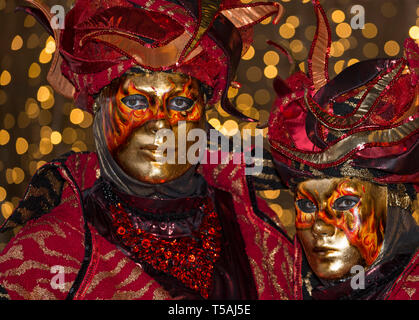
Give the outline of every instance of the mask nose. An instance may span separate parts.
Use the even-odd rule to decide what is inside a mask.
[[[146,124],[146,128],[148,132],[152,134],[156,134],[159,130],[164,129],[169,129],[170,127],[170,125],[166,118],[162,118],[164,119],[152,120],[148,121]]]
[[[312,232],[315,237],[333,236],[335,232],[335,226],[328,224],[321,219],[317,218],[316,219],[312,227]]]

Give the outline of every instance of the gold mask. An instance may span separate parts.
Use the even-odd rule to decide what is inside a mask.
[[[330,178],[332,179],[308,180],[299,184],[297,188],[295,199],[297,235],[302,245],[311,268],[318,277],[329,280],[340,279],[349,275],[351,268],[355,265],[370,266],[377,258],[383,243],[387,211],[387,188],[355,178]]]
[[[130,176],[140,181],[153,184],[168,182],[181,176],[193,165],[187,162],[183,163],[178,161],[178,138],[185,138],[186,144],[186,152],[196,141],[187,141],[186,137],[189,131],[196,128],[205,129],[204,105],[204,95],[201,90],[199,81],[187,75],[175,73],[153,72],[151,73],[142,73],[130,74],[123,78],[115,89],[110,91],[109,103],[105,107],[103,126],[108,148],[113,157],[121,168]],[[155,134],[161,129],[169,129],[174,133],[175,141],[174,150],[176,162],[171,164],[166,161],[158,161],[157,149],[165,142]],[[178,137],[179,124],[181,120],[185,127],[185,137]]]

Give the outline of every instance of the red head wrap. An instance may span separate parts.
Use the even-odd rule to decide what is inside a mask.
[[[274,22],[278,22],[283,10],[279,3],[263,2],[244,5],[238,0],[77,0],[73,8],[66,14],[64,30],[53,30],[49,24],[52,16],[47,7],[37,0],[27,0],[39,9],[27,8],[26,11],[39,17],[41,12],[58,45],[48,78],[54,89],[68,97],[73,97],[79,106],[92,112],[93,96],[114,79],[118,78],[133,66],[140,66],[145,69],[155,71],[171,71],[185,73],[199,80],[212,89],[211,104],[222,101],[222,106],[230,113],[240,116],[239,112],[230,106],[226,92],[233,78],[236,68],[241,56],[250,47],[252,26],[272,15],[276,15]]]
[[[394,59],[380,59],[361,62],[349,67],[332,80],[328,79],[327,66],[330,43],[330,32],[324,13],[317,0],[313,0],[318,19],[318,27],[309,58],[309,75],[300,72],[293,75],[285,81],[277,79],[275,85],[278,96],[272,111],[269,123],[269,140],[278,171],[286,183],[293,185],[301,180],[323,176],[333,177],[356,176],[385,184],[395,184],[404,183],[419,186],[418,157],[419,159],[419,71],[419,48],[411,38],[405,41],[406,58]]]

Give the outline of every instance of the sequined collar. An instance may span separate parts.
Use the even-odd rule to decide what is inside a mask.
[[[169,275],[175,278],[187,287],[199,293],[202,297],[207,298],[213,285],[215,265],[220,258],[222,237],[219,217],[213,205],[212,196],[187,198],[170,200],[139,198],[122,194],[113,189],[110,184],[101,179],[85,196],[85,206],[90,209],[86,210],[88,221],[93,224],[100,234],[119,247],[130,258],[141,265]]]
[[[201,209],[202,204],[207,201],[207,197],[195,197],[175,199],[153,199],[140,197],[136,197],[121,193],[114,189],[107,183],[101,183],[104,199],[107,203],[107,207],[114,206],[120,204],[131,220],[134,228],[143,230],[157,236],[168,239],[178,237],[191,236],[194,231],[198,229],[201,224],[203,217],[203,212]]]

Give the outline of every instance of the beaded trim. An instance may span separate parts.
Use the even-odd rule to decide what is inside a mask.
[[[199,209],[205,212],[200,227],[189,236],[170,239],[162,239],[157,236],[143,230],[135,227],[131,219],[129,211],[124,206],[121,202],[114,202],[108,198],[112,220],[113,232],[116,238],[130,254],[132,258],[146,263],[156,270],[170,275],[179,280],[186,286],[191,289],[200,293],[202,297],[208,298],[213,282],[214,266],[220,256],[221,248],[221,227],[219,222],[217,213],[214,208],[211,199],[207,196]]]

